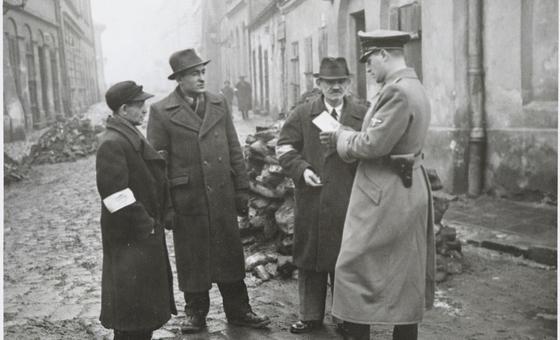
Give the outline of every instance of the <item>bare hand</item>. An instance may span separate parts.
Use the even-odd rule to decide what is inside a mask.
[[[303,175],[306,184],[313,187],[317,187],[322,186],[322,184],[320,178],[310,169],[305,169]]]
[[[336,134],[333,130],[333,132],[321,132],[319,136],[321,145],[324,145],[328,148],[336,148]]]

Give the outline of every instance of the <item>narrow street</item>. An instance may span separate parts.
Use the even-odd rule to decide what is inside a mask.
[[[4,188],[4,339],[112,339],[112,333],[99,324],[102,249],[99,223],[100,203],[95,184],[95,156],[90,156],[75,162],[36,166],[30,179]],[[556,270],[512,257],[465,245],[464,250],[468,270],[438,286],[436,307],[427,313],[424,322],[420,327],[420,339],[556,339]],[[253,306],[259,312],[267,315],[274,321],[268,329],[256,331],[227,325],[217,288],[212,289],[208,331],[198,335],[180,336],[179,325],[184,314],[182,293],[178,290],[175,276],[174,288],[179,315],[154,334],[154,338],[201,339],[340,339],[328,315],[324,329],[313,335],[294,336],[288,332],[289,324],[297,319],[297,280],[273,280],[260,284],[252,276],[246,279]],[[271,123],[260,117],[245,121],[236,116],[235,121],[241,140],[257,126]],[[372,330],[375,339],[390,339],[391,327],[377,327]],[[168,242],[173,268],[174,262],[171,236],[168,232]]]

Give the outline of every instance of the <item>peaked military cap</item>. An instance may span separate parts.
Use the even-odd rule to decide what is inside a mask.
[[[361,45],[362,55],[360,58],[360,62],[366,62],[369,55],[377,49],[402,49],[404,46],[411,38],[410,34],[406,32],[393,30],[376,30],[368,32],[359,31],[358,35]]]
[[[118,110],[121,105],[132,102],[137,101],[143,101],[154,96],[154,95],[147,93],[143,91],[143,86],[138,85],[133,81],[123,81],[115,84],[110,87],[107,91],[105,95],[106,102],[109,107],[114,111]]]

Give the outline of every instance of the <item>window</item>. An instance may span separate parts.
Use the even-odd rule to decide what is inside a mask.
[[[306,87],[306,91],[311,91],[313,88],[313,50],[312,37],[308,37],[306,38],[305,39],[305,69]]]
[[[299,59],[299,44],[297,41],[292,43],[292,56],[290,60],[291,66],[291,72],[292,78],[291,76],[292,98],[292,103],[296,105],[299,100],[300,88],[300,82]]]

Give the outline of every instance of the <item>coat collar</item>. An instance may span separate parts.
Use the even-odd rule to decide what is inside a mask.
[[[169,111],[170,119],[173,123],[187,128],[194,131],[199,132],[199,136],[206,134],[218,121],[224,117],[225,111],[221,104],[223,100],[221,96],[215,95],[209,92],[205,92],[205,110],[204,121],[195,113],[187,102],[182,97],[179,91],[180,91],[178,86],[165,100],[166,102],[165,109]]]
[[[414,69],[412,68],[405,68],[398,70],[391,73],[387,76],[384,83],[385,85],[389,85],[395,83],[404,78],[414,79],[418,79],[418,77]]]
[[[133,147],[135,151],[142,153],[142,157],[147,160],[164,160],[162,156],[150,145],[140,131],[130,123],[124,119],[120,117],[116,116],[111,116],[107,118],[106,129],[115,131],[125,137],[130,143]]]

